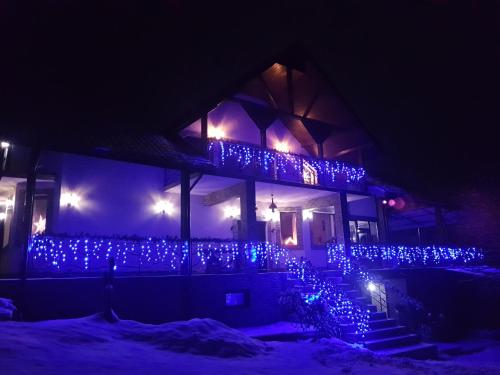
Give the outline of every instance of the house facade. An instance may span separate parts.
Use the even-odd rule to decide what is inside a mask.
[[[89,135],[63,144],[22,145],[8,138],[2,141],[2,177],[0,181],[0,274],[5,278],[36,279],[51,278],[52,286],[45,289],[47,295],[56,290],[67,290],[54,304],[66,301],[66,307],[79,305],[78,313],[93,312],[89,304],[82,305],[78,296],[96,293],[92,281],[76,282],[74,277],[101,278],[107,271],[115,274],[129,298],[142,302],[126,316],[155,322],[197,316],[210,316],[234,325],[253,325],[282,319],[277,300],[287,284],[290,262],[308,261],[318,270],[339,269],[346,273],[354,260],[374,262],[375,266],[474,262],[480,256],[474,250],[439,247],[413,247],[388,245],[387,210],[399,202],[391,197],[392,190],[370,173],[370,161],[376,157],[377,149],[354,114],[313,63],[304,59],[303,63],[279,61],[252,75],[210,108],[166,135],[152,134]],[[156,290],[166,291],[171,298],[155,298]],[[158,311],[154,318],[144,316],[144,311]],[[52,310],[42,317],[55,317]],[[154,279],[135,278],[161,276]]]

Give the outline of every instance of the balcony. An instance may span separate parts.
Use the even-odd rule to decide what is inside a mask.
[[[212,140],[208,144],[208,152],[209,158],[217,167],[244,174],[259,177],[264,179],[293,182],[302,184],[338,188],[349,188],[357,190],[363,187],[367,172],[361,167],[354,167],[342,162],[315,158],[263,148],[252,145],[237,143],[228,141]]]

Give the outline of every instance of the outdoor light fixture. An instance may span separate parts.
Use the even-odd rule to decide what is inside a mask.
[[[225,133],[222,127],[220,126],[216,127],[212,126],[208,129],[208,138],[216,138],[214,139],[219,140],[226,137]]]
[[[0,144],[0,148],[3,149],[8,149],[10,147],[10,143],[5,141],[1,141]]]
[[[302,211],[303,219],[306,220],[312,220],[313,216],[313,211],[311,210],[304,210]]]
[[[60,199],[60,206],[62,206],[78,208],[82,199],[80,195],[79,194],[75,192],[68,191],[63,193],[62,192]]]
[[[35,222],[33,222],[34,227],[34,234],[40,234],[45,232],[46,228],[46,219],[40,215],[39,214],[39,219]]]
[[[275,143],[275,147],[274,147],[277,151],[286,153],[290,152],[290,147],[288,143],[284,141],[279,141]]]
[[[278,208],[276,204],[274,202],[274,198],[272,193],[271,196],[271,204],[269,205],[269,209],[270,209],[273,214],[277,208]]]
[[[224,208],[224,217],[227,218],[232,218],[236,217],[240,215],[240,211],[237,207],[233,206],[228,206]]]
[[[279,219],[279,213],[278,211],[274,212],[270,209],[267,209],[264,213],[264,220],[267,221],[278,221]]]
[[[382,199],[382,204],[385,205],[389,204],[388,203],[388,202],[385,198],[383,201]]]
[[[160,200],[155,203],[153,207],[154,211],[158,214],[165,214],[169,216],[173,214],[174,208],[173,204],[171,202],[164,200]]]
[[[5,212],[0,212],[0,221],[4,221],[7,217],[7,213]]]
[[[368,282],[367,286],[367,290],[371,292],[374,292],[376,290],[376,286],[373,282],[369,281],[371,282]]]

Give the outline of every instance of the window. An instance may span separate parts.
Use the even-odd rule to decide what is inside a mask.
[[[330,213],[318,212],[313,212],[311,223],[311,239],[313,247],[319,247],[324,245],[328,242],[335,242],[335,229],[334,214]]]
[[[318,177],[317,173],[315,169],[311,164],[304,160],[303,163],[303,179],[305,184],[315,185],[318,184]]]
[[[350,238],[352,243],[359,243],[364,244],[375,243],[379,242],[378,229],[376,221],[357,220],[349,221],[350,234]]]
[[[280,212],[280,220],[281,240],[282,244],[286,246],[298,246],[297,223],[297,216],[296,212]]]

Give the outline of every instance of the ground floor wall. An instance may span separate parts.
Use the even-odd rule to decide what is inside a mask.
[[[113,306],[119,317],[123,319],[131,319],[147,323],[160,323],[188,319],[196,317],[216,319],[234,327],[261,325],[283,320],[284,315],[279,303],[280,295],[287,285],[286,273],[244,273],[246,274],[182,276],[157,276],[116,278],[114,283]],[[19,280],[0,280],[0,296],[13,299],[17,306],[24,306],[24,319],[30,321],[81,317],[103,311],[105,305],[104,278],[55,278],[53,279],[30,279],[26,281],[24,299],[22,299],[22,286]],[[226,306],[227,293],[243,294],[246,298],[242,306]]]

